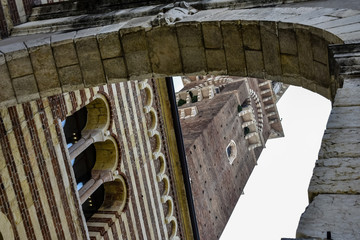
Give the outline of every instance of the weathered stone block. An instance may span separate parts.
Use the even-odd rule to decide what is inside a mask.
[[[316,92],[322,96],[330,100],[331,98],[331,92],[330,87],[325,87],[318,85],[316,87]]]
[[[360,128],[348,128],[344,129],[326,129],[323,138],[319,153],[319,159],[328,158],[333,158],[356,157],[360,157]]]
[[[252,77],[256,77],[263,78],[264,76],[264,72],[263,55],[261,51],[253,51],[247,50],[246,52],[245,50],[246,63],[248,76]]]
[[[359,127],[360,129],[360,122],[358,121],[360,118],[360,106],[352,106],[348,107],[334,107],[331,112],[327,125],[327,128],[344,128]]]
[[[178,40],[180,48],[191,47],[204,47],[203,45],[202,38],[203,38],[201,30],[201,25],[197,23],[196,24],[192,23],[190,24],[178,24],[176,25]]]
[[[122,51],[119,37],[119,33],[116,31],[117,32],[104,33],[97,35],[97,38],[102,59],[112,58],[115,57],[122,56]]]
[[[279,43],[277,33],[278,35],[277,25],[273,22],[261,22],[260,24],[261,40],[262,45],[264,62],[265,70],[268,75],[276,76],[280,76],[282,73],[280,57]]]
[[[180,48],[183,65],[183,70],[184,74],[188,74],[199,73],[205,74],[207,72],[206,67],[206,63],[205,52],[203,48],[193,47],[189,47],[185,48]]]
[[[128,73],[130,77],[132,76],[151,75],[151,67],[150,62],[148,56],[148,52],[146,51],[140,51],[132,53],[126,54],[125,55],[125,59],[127,64],[128,72]]]
[[[279,36],[280,50],[281,54],[282,53],[293,55],[297,55],[298,50],[297,48],[296,35],[292,24],[280,23],[278,25]]]
[[[109,80],[113,78],[117,78],[123,79],[127,78],[127,72],[126,67],[124,61],[124,59],[120,57],[116,58],[115,58],[103,60],[103,61],[106,77]]]
[[[247,50],[261,50],[261,43],[260,38],[261,40],[260,34],[259,23],[257,22],[252,21],[248,21],[246,22],[242,22],[241,24],[242,28],[242,32],[244,47]]]
[[[124,33],[121,29],[120,31],[122,44],[123,44],[123,47],[125,54],[133,52],[142,51],[148,50],[147,49],[147,42],[145,36],[145,31],[143,30],[136,31],[128,33]]]
[[[316,83],[313,81],[305,78],[301,78],[301,85],[302,87],[314,92],[316,92]]]
[[[76,32],[70,32],[70,33],[55,35],[51,37],[51,47],[52,45],[56,66],[59,67],[57,68],[71,65],[78,64],[78,60],[73,40],[75,36]]]
[[[2,91],[0,91],[0,107],[17,104],[16,103],[16,99],[14,91],[12,85],[10,77],[7,66],[6,67],[5,56],[2,54],[0,54],[0,80],[1,78],[0,85],[0,89],[2,89]]]
[[[299,74],[299,70],[298,57],[296,56],[284,54],[281,54],[281,63],[283,74]]]
[[[36,81],[33,74],[29,75],[13,79],[13,86],[16,96],[18,103],[21,103],[33,100],[40,98],[39,92],[37,86]]]
[[[31,74],[33,73],[33,71],[31,63],[28,52],[26,46],[22,43],[16,43],[1,47],[0,46],[0,51],[4,53],[8,68],[11,78],[15,78]]]
[[[296,236],[299,238],[306,238],[327,239],[327,231],[331,232],[332,239],[340,239],[347,240],[360,239],[360,232],[357,230],[360,229],[360,195],[330,194],[322,194],[314,198],[316,199],[307,207],[305,212],[302,214],[297,231]]]
[[[38,88],[40,92],[40,97],[45,97],[61,93],[61,89],[55,64],[53,55],[52,54],[52,50],[50,46],[50,39],[44,39],[46,40],[33,42],[33,41],[26,43],[29,49],[30,56],[34,71],[34,73],[37,83]]]
[[[328,64],[328,45],[330,44],[323,39],[317,36],[312,34],[311,37],[311,43],[313,55],[314,60],[324,64]]]
[[[204,41],[205,47],[206,48],[216,49],[223,48],[223,39],[220,26],[220,23],[218,22],[206,23],[207,22],[203,23],[202,24],[203,37]]]
[[[61,84],[61,85],[63,92],[67,92],[75,90],[84,88],[84,84],[82,78],[81,71],[79,65],[74,65],[65,67],[58,69],[59,77]]]
[[[104,72],[98,47],[97,41],[95,37],[87,37],[83,38],[75,39],[76,48],[80,66],[85,86],[85,87],[96,86],[106,83]]]
[[[148,74],[152,72],[147,50],[148,48],[144,30],[140,30],[132,32],[126,32],[120,31],[121,35],[121,39],[125,56],[125,60],[127,65],[128,71],[129,76],[138,76]]]
[[[227,73],[226,69],[226,65],[225,54],[224,50],[220,49],[221,50],[212,50],[208,49],[210,50],[206,50],[206,56],[208,71],[209,73],[218,74],[225,74]]]
[[[319,62],[313,61],[313,72],[314,70],[313,79],[314,81],[319,83],[319,85],[326,86],[330,86],[331,82],[330,73],[328,66]]]
[[[149,52],[151,63],[152,69],[154,73],[158,73],[170,75],[178,75],[182,73],[182,65],[179,46],[177,41],[176,30],[174,27],[166,27],[162,28],[156,28],[146,33],[147,38],[149,46]]]
[[[228,70],[228,74],[231,75],[246,76],[246,72],[245,55],[243,46],[242,41],[241,31],[239,31],[239,25],[232,23],[223,22],[221,28],[222,26],[223,37],[225,52]]]
[[[344,81],[343,88],[341,88],[337,89],[337,93],[335,97],[334,106],[349,106],[360,105],[360,97],[358,93],[360,90],[360,79],[345,79]]]
[[[317,160],[316,165],[314,169],[313,174],[308,191],[310,201],[312,201],[315,196],[319,194],[339,193],[346,194],[360,194],[360,173],[358,170],[360,167],[360,158],[333,158],[329,159],[323,159]]]
[[[313,54],[311,50],[312,49],[311,42],[311,37],[309,32],[307,29],[303,29],[297,28],[299,29],[295,29],[297,40],[298,51],[299,63],[299,67],[301,75],[309,79],[313,79]]]

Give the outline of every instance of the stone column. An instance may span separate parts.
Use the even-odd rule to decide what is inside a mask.
[[[334,46],[330,49],[333,51],[333,61],[338,80],[343,83],[343,87],[338,89],[333,106],[324,135],[319,153],[319,158],[316,163],[308,191],[310,204],[302,215],[300,221],[297,231],[297,237],[323,239],[327,239],[330,234],[332,239],[338,239],[347,240],[360,239],[360,122],[360,44],[347,44],[349,45]]]

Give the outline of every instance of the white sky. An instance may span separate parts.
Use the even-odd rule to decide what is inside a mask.
[[[262,239],[279,240],[283,237],[295,237],[296,230],[300,217],[308,203],[307,190],[318,153],[328,117],[331,109],[330,101],[319,95],[302,88],[291,86],[277,104],[285,134],[285,138],[273,139],[267,141],[266,147],[263,151],[253,172],[244,190],[245,195],[241,196],[229,221],[220,239],[221,240],[258,240]]]
[[[295,237],[296,230],[300,217],[308,203],[307,190],[318,153],[328,117],[331,109],[330,101],[319,95],[302,88],[291,86],[282,97],[277,105],[285,134],[284,138],[268,140],[266,145],[251,176],[244,190],[245,195],[241,196],[229,221],[222,235],[220,240],[258,240],[262,239],[279,240],[283,237]]]

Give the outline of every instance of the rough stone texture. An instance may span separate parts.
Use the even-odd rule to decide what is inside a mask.
[[[308,191],[310,201],[312,201],[316,195],[321,194],[335,193],[338,194],[360,194],[360,173],[358,170],[360,167],[360,158],[332,158],[328,159],[320,159],[316,161],[316,164]]]
[[[360,106],[354,106],[352,107],[334,107],[331,112],[331,115],[327,124],[327,128],[351,128],[356,127],[360,128],[360,122],[358,121],[360,118]]]
[[[20,77],[13,79],[13,86],[18,102],[25,102],[40,98],[39,93],[34,75],[30,74],[32,75],[28,75],[21,77]]]
[[[360,105],[360,95],[358,94],[360,90],[360,79],[356,79],[352,80],[349,79],[344,81],[344,85],[343,88],[339,88],[337,91],[336,98],[335,96],[334,106],[353,106]]]
[[[30,56],[33,68],[34,73],[37,83],[38,88],[40,92],[40,96],[43,97],[51,96],[53,95],[62,93],[54,60],[52,50],[50,44],[50,38],[47,38],[40,41],[32,41],[26,42]]]
[[[201,24],[182,24],[177,26],[177,33],[178,39],[181,55],[183,66],[184,72],[193,73],[206,73],[206,65],[205,50],[202,41]]]
[[[352,240],[356,239],[360,239],[360,195],[323,194],[316,197],[312,203],[307,208],[306,212],[301,217],[297,232],[297,238],[307,238],[326,239],[328,230],[331,232],[332,239]]]
[[[176,33],[176,29],[173,27],[171,28],[156,28],[151,31],[147,32],[147,39],[150,49],[149,53],[152,65],[153,72],[156,74],[161,74],[165,75],[170,74],[182,75],[181,59],[180,52],[178,46]]]
[[[278,76],[282,74],[281,62],[280,57],[280,51],[279,47],[278,32],[276,24],[273,22],[263,22],[261,23],[260,24],[260,28],[262,45],[264,62],[265,66],[265,70],[268,76],[269,75],[274,76]]]
[[[81,71],[79,66],[77,63],[76,65],[68,66],[60,68],[58,68],[59,78],[59,79],[61,83],[62,89],[65,93],[70,91],[84,88]]]
[[[98,47],[97,42],[95,37],[85,37],[83,38],[77,38],[75,41],[76,45],[77,55],[79,59],[79,63],[81,68],[82,74],[84,81],[85,87],[95,86],[107,83],[106,82],[105,77],[99,50]]]
[[[22,43],[15,43],[2,48],[1,46],[0,51],[4,53],[7,63],[9,71],[11,78],[15,78],[20,77],[34,73],[33,72],[33,71],[28,52],[26,46]]]
[[[78,64],[78,60],[76,52],[75,45],[73,41],[73,39],[75,36],[76,32],[70,32],[70,33],[55,35],[51,37],[51,43],[53,51],[55,61],[57,68],[71,65]]]
[[[125,55],[125,57],[128,69],[128,73],[130,76],[135,75],[135,76],[144,75],[150,73],[151,71],[150,61],[148,57],[148,51],[147,42],[145,36],[145,30],[139,30],[132,32],[124,32],[120,31],[121,35],[121,38]]]
[[[322,142],[319,153],[319,159],[325,158],[346,157],[356,157],[360,156],[360,128],[347,128],[343,129],[327,129],[324,134]]]
[[[14,91],[12,85],[10,76],[5,62],[5,58],[3,54],[0,54],[0,77],[1,75],[0,88],[2,89],[6,89],[6,91],[1,91],[0,98],[0,107],[2,107],[8,105],[12,105],[16,103],[16,100]]]

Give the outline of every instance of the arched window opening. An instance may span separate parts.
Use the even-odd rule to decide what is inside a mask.
[[[73,161],[73,170],[75,175],[76,181],[78,188],[78,190],[82,188],[91,178],[91,171],[94,167],[96,159],[96,147],[92,144],[83,152],[78,155]]]
[[[4,240],[3,236],[0,231],[0,240]]]
[[[228,145],[227,144],[226,150],[226,154],[228,158],[230,164],[233,164],[233,162],[235,159],[237,155],[237,151],[236,144],[232,139]]]
[[[108,130],[110,123],[110,109],[105,97],[101,95],[97,95],[93,101],[70,116],[62,123],[71,161],[73,168],[79,196],[84,216],[87,221],[102,208],[106,208],[106,206],[117,206],[117,210],[124,207],[126,202],[126,184],[122,177],[119,176],[117,169],[119,156],[118,145],[115,139],[110,135]]]
[[[102,185],[96,189],[96,191],[89,197],[87,199],[82,205],[82,209],[86,220],[87,222],[97,211],[98,213],[99,208],[103,205],[104,201],[105,189],[104,184]]]

